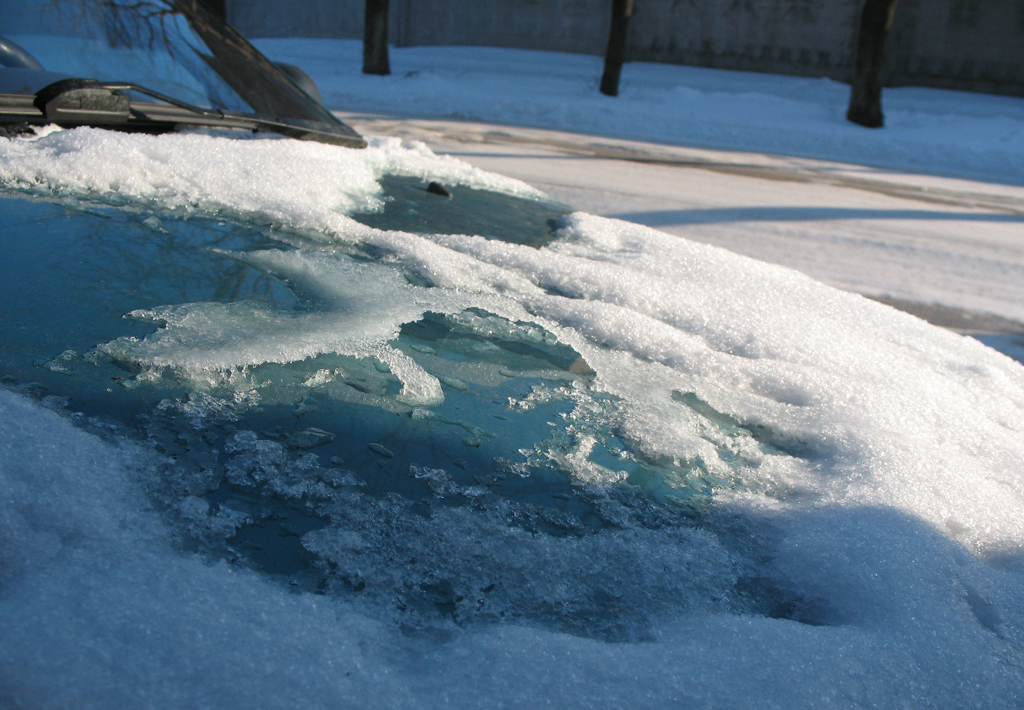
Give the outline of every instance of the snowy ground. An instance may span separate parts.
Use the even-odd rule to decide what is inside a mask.
[[[888,127],[877,132],[844,121],[847,86],[830,81],[639,63],[626,65],[620,98],[610,99],[596,92],[601,66],[599,57],[466,47],[392,49],[391,77],[367,77],[359,74],[359,42],[293,39],[256,41],[271,58],[298,64],[311,73],[329,106],[364,133],[414,139],[486,169],[520,178],[579,209],[653,226],[664,231],[798,269],[831,285],[875,297],[948,327],[978,335],[989,344],[1020,359],[1024,353],[1024,168],[1024,99],[915,88],[889,89],[884,96]]]

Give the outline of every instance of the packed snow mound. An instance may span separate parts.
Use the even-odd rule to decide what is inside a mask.
[[[467,235],[415,234],[366,228],[348,215],[379,207],[383,174],[413,175],[540,198],[532,189],[394,141],[373,141],[365,152],[285,140],[237,140],[211,135],[136,136],[78,129],[0,142],[0,184],[6,191],[245,220],[296,235],[293,251],[240,254],[296,284],[315,307],[300,318],[233,304],[192,303],[133,314],[166,325],[150,336],[98,345],[144,369],[173,368],[183,379],[332,352],[378,356],[403,380],[411,398],[426,407],[438,401],[439,380],[385,349],[401,326],[432,310],[453,316],[473,307],[515,323],[528,322],[574,350],[594,372],[590,390],[614,404],[622,436],[652,459],[695,463],[738,484],[715,487],[702,529],[623,528],[576,541],[523,533],[462,507],[429,518],[399,539],[383,523],[392,508],[365,506],[348,493],[334,500],[362,529],[318,531],[305,542],[329,560],[369,559],[374,552],[464,567],[452,575],[505,569],[511,598],[600,612],[644,604],[658,609],[645,643],[609,643],[536,625],[526,612],[515,622],[415,631],[340,598],[286,592],[252,572],[183,555],[163,517],[143,501],[172,463],[80,429],[38,405],[0,390],[0,489],[4,494],[0,623],[8,660],[2,682],[20,703],[193,705],[221,697],[225,684],[241,689],[224,702],[282,707],[301,699],[311,707],[479,706],[481,696],[494,706],[659,707],[682,703],[706,707],[1015,706],[1022,697],[1024,501],[1024,368],[979,343],[790,271],[620,221],[576,213],[561,219],[555,241],[541,249]],[[281,447],[240,430],[222,452],[239,458],[236,474],[275,472]],[[585,436],[565,458],[581,487],[611,485],[616,479],[590,464]],[[792,608],[738,614],[726,596],[756,595],[768,585]],[[373,247],[379,261],[358,263],[341,257],[352,244]],[[198,520],[206,516],[200,499],[185,494],[174,503]],[[597,595],[594,580],[611,580],[621,596]],[[416,471],[444,488],[442,472]]]
[[[266,223],[320,230],[328,223],[337,228],[341,214],[376,210],[382,207],[377,179],[385,174],[419,177],[531,197],[542,197],[538,191],[519,181],[487,173],[451,158],[435,156],[423,143],[402,144],[398,139],[374,139],[365,151],[330,151],[320,144],[263,136],[245,140],[245,131],[228,139],[211,132],[143,137],[98,129],[82,128],[74,130],[41,130],[36,138],[5,141],[0,145],[0,181],[7,187],[80,198],[93,198],[165,209],[262,218]]]

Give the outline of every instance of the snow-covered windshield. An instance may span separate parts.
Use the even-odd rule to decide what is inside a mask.
[[[1024,384],[1021,366],[981,344],[799,274],[627,222],[560,210],[535,189],[396,139],[372,139],[366,151],[273,138],[196,133],[150,136],[77,127],[0,140],[0,494],[0,677],[20,705],[200,707],[219,696],[228,707],[503,707],[675,707],[692,697],[703,707],[787,707],[795,691],[801,707],[1012,707],[1019,696],[1024,485],[1021,478]],[[458,206],[473,191],[488,192],[487,222],[519,224],[525,211],[545,239],[514,239],[428,218],[422,204]]]

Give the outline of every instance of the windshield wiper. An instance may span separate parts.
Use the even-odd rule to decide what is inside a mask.
[[[345,124],[237,113],[198,107],[138,85],[126,82],[103,82],[90,79],[70,78],[51,83],[32,95],[16,94],[0,94],[0,123],[56,124],[63,127],[92,126],[155,133],[171,131],[181,127],[194,126],[244,129],[272,132],[302,140],[309,140],[355,148],[367,147],[365,140]],[[125,93],[129,91],[151,97],[163,103],[136,102]]]

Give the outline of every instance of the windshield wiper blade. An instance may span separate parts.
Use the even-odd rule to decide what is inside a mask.
[[[204,109],[136,84],[128,82],[101,82],[96,80],[71,78],[58,81],[44,87],[36,93],[35,104],[51,118],[51,110],[55,113],[74,109],[74,105],[84,99],[88,99],[118,108],[130,113],[130,98],[117,92],[126,91],[133,91],[186,110],[200,116],[216,117],[223,116],[223,112]]]
[[[215,109],[205,109],[129,82],[102,82],[94,80],[71,78],[58,81],[43,87],[33,96],[8,94],[0,95],[0,122],[54,123],[63,127],[90,126],[152,132],[164,132],[187,126],[234,128],[273,132],[298,139],[315,141],[355,148],[367,147],[365,140],[349,127],[343,124],[236,113]],[[164,103],[132,102],[126,91],[136,92]]]

